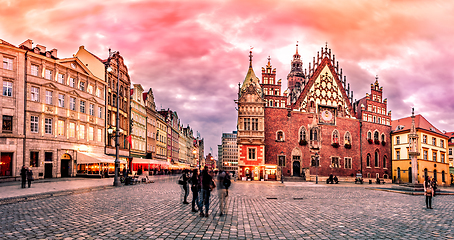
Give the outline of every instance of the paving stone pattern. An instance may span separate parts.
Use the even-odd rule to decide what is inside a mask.
[[[234,182],[228,196],[228,213],[220,218],[217,192],[212,193],[209,217],[200,217],[198,213],[192,213],[190,205],[182,205],[182,188],[173,179],[160,181],[154,183],[105,189],[68,195],[55,196],[23,202],[0,205],[0,239],[450,239],[454,238],[453,227],[454,213],[454,196],[437,196],[434,200],[434,210],[425,209],[424,197],[370,190],[362,186],[315,185],[311,183],[290,184]]]

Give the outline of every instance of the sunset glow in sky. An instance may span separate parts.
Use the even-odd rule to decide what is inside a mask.
[[[40,1],[0,0],[0,38],[16,46],[29,39],[50,49],[58,48],[58,58],[67,58],[76,53],[80,45],[101,58],[107,58],[109,48],[119,51],[125,59],[133,83],[140,83],[146,89],[153,88],[157,107],[176,111],[184,126],[188,124],[205,139],[205,154],[209,152],[211,146],[216,157],[217,145],[221,143],[221,133],[236,130],[237,114],[234,101],[237,96],[238,83],[243,81],[247,72],[249,48],[253,46],[253,68],[260,79],[261,68],[266,65],[268,55],[286,89],[291,60],[298,40],[304,68],[308,68],[308,64],[326,42],[339,63],[357,100],[369,92],[377,74],[393,120],[411,115],[412,107],[440,130],[454,131],[454,1],[326,1],[292,0],[267,1],[249,0],[200,1],[184,0],[156,1],[125,0],[93,1],[46,0]]]

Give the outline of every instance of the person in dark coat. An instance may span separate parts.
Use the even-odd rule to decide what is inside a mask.
[[[194,169],[191,177],[189,181],[191,185],[191,190],[193,195],[192,200],[192,212],[197,212],[197,210],[195,208],[196,203],[198,203],[198,195],[200,188],[198,178],[198,170],[196,169]]]
[[[31,186],[31,182],[33,181],[33,174],[32,169],[29,169],[27,172],[28,188],[32,187]]]
[[[203,217],[203,216],[207,217],[209,216],[208,214],[210,202],[210,198],[211,186],[215,187],[212,176],[208,173],[208,168],[206,165],[204,169],[202,172],[201,177],[200,176],[199,180],[201,183],[201,188],[199,204],[200,216]],[[203,205],[205,205],[205,214],[203,214]]]
[[[188,187],[188,182],[189,178],[187,172],[187,170],[184,170],[182,175],[183,185],[182,185],[184,192],[184,199],[183,204],[190,204],[187,202],[187,198],[189,194]]]
[[[26,188],[26,184],[27,170],[24,164],[23,166],[20,173],[21,177],[21,186],[22,188]]]

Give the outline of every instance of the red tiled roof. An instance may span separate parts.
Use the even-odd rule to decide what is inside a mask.
[[[422,115],[419,114],[415,116],[415,127],[418,128],[427,130],[435,132],[441,134],[445,135],[444,134],[425,119]],[[409,130],[411,127],[412,122],[412,118],[410,117],[405,117],[407,118],[402,118],[397,120],[393,120],[392,123],[392,130],[394,131],[398,130],[397,127],[399,126],[403,126],[403,128],[399,130]]]

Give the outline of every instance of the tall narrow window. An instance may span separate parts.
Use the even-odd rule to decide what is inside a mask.
[[[12,125],[13,117],[11,116],[3,115],[2,118],[2,131],[5,132],[12,132],[12,127],[13,123]]]
[[[48,134],[52,134],[52,119],[50,118],[45,118],[45,133]]]
[[[80,90],[83,91],[85,91],[85,82],[80,82],[79,85],[80,83],[79,87],[80,85]]]
[[[58,75],[57,82],[61,84],[64,84],[64,75],[60,73]]]
[[[71,87],[75,87],[75,79],[74,78],[70,78],[69,81],[69,86]]]
[[[85,139],[85,125],[80,125],[79,128],[79,139]]]
[[[370,164],[371,158],[370,154],[367,154],[366,162],[366,166],[369,167],[370,167]]]
[[[339,134],[337,130],[334,130],[332,136],[332,142],[335,143],[339,143],[339,136],[338,136]]]
[[[38,127],[39,117],[35,116],[31,116],[31,122],[30,120],[31,126],[30,124],[31,128],[31,132],[36,133],[38,133]]]
[[[98,107],[98,118],[101,118],[102,120],[103,116],[103,108],[102,107]]]
[[[445,157],[444,153],[441,153],[441,162],[444,163],[445,163]]]
[[[387,168],[387,156],[383,156],[383,168]]]
[[[89,104],[89,114],[92,116],[94,116],[94,104]]]
[[[37,65],[31,65],[31,74],[34,76],[38,76],[39,68]]]
[[[39,161],[39,152],[30,152],[30,167],[38,167]]]
[[[379,155],[378,151],[375,151],[375,162],[374,160],[375,164],[375,167],[379,167]]]
[[[10,97],[12,96],[13,84],[12,82],[4,81],[3,82],[3,96],[7,96]]]
[[[318,141],[318,135],[317,137],[318,133],[317,128],[311,128],[310,133],[310,140],[314,141]]]
[[[46,89],[46,104],[52,105],[52,91],[47,91]]]
[[[346,132],[344,138],[344,144],[349,145],[351,145],[351,134],[348,132]]]
[[[45,72],[45,78],[49,80],[52,80],[52,71],[48,69],[46,69]]]
[[[93,85],[89,84],[88,85],[88,93],[93,94]]]
[[[254,148],[249,148],[248,151],[248,159],[251,160],[255,160],[256,158],[256,149]]]
[[[99,142],[103,142],[102,133],[102,129],[97,129],[97,141]]]
[[[39,102],[39,88],[33,87],[31,87],[31,101],[34,101]]]
[[[436,162],[437,160],[437,152],[433,152],[433,161]]]
[[[353,168],[352,167],[352,159],[350,158],[344,158],[345,165],[344,163],[344,168],[349,169]]]
[[[306,131],[305,127],[301,127],[299,135],[299,138],[300,142],[304,140],[306,140]]]
[[[64,99],[64,95],[63,94],[59,94],[58,101],[58,106],[61,107],[65,107]]]
[[[246,130],[246,131],[250,130],[250,118],[245,118],[244,121],[244,130]]]
[[[60,136],[64,136],[65,134],[65,122],[62,120],[58,120],[58,135]]]
[[[400,160],[400,151],[396,151],[396,159],[399,160]]]
[[[429,151],[425,150],[423,152],[423,158],[424,160],[428,160],[428,152]]]
[[[75,138],[75,123],[71,122],[69,124],[69,137],[74,138]]]
[[[85,113],[85,101],[80,100],[80,111],[81,113]]]
[[[8,70],[13,70],[13,59],[5,57],[3,59],[3,69]]]
[[[76,99],[72,97],[70,97],[70,107],[69,105],[70,110],[71,110],[75,111],[76,107]]]
[[[88,130],[88,140],[93,141],[94,139],[93,140],[94,136],[94,129],[93,127],[89,127]]]
[[[400,136],[396,136],[396,143],[397,145],[400,144]]]
[[[256,131],[260,130],[258,128],[258,119],[256,118],[252,118],[252,130]]]

